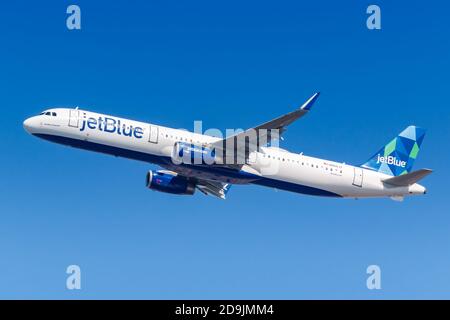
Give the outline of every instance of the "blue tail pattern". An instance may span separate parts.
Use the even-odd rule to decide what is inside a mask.
[[[419,152],[426,130],[416,126],[409,126],[374,155],[365,163],[361,166],[378,172],[379,172],[394,176],[398,176],[404,174],[409,173],[411,170]]]

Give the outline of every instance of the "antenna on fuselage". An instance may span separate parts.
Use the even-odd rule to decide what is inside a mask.
[[[79,109],[78,105],[76,108],[75,106],[75,110],[78,110]]]

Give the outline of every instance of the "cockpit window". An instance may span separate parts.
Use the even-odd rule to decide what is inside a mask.
[[[56,117],[57,115],[57,113],[55,112],[45,111],[39,114],[40,115],[44,115]]]
[[[56,117],[57,115],[57,113],[55,112],[48,111],[44,111],[42,112],[38,115],[43,115]]]

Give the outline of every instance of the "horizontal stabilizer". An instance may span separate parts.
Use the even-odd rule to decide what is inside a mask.
[[[431,173],[432,173],[432,170],[428,169],[419,169],[421,170],[414,171],[410,173],[397,176],[383,180],[383,182],[391,185],[398,186],[408,186],[413,184],[420,180]]]

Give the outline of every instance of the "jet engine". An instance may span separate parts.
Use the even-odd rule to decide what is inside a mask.
[[[147,172],[146,181],[146,186],[150,189],[162,192],[174,194],[185,195],[193,195],[196,187],[195,182],[188,178],[178,175],[174,172],[163,170],[155,171],[151,170]]]

